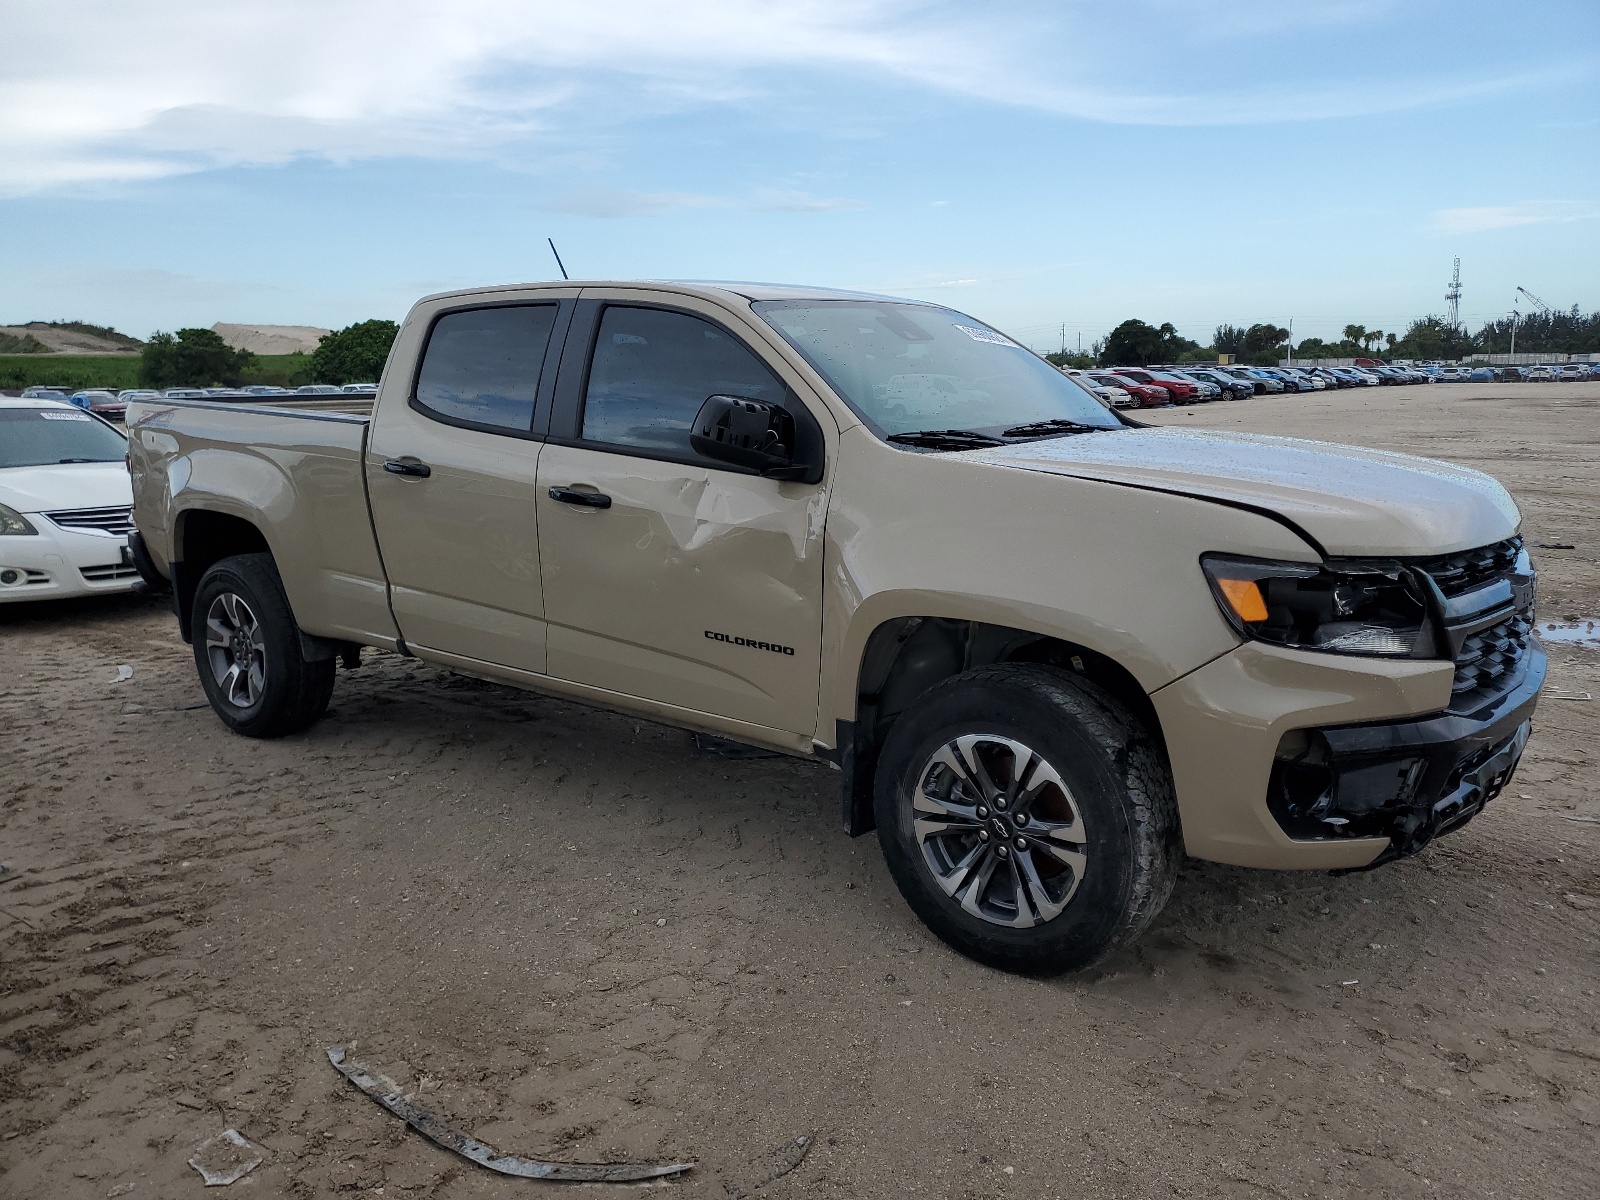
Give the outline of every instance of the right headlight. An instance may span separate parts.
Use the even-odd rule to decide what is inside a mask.
[[[0,536],[15,535],[36,535],[37,531],[19,512],[0,503]]]
[[[1223,615],[1243,637],[1288,647],[1339,654],[1436,658],[1437,651],[1425,597],[1410,572],[1398,562],[1351,560],[1314,564],[1280,562],[1206,554],[1200,562]]]

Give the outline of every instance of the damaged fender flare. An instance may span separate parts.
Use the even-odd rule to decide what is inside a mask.
[[[581,1164],[546,1162],[502,1154],[498,1149],[451,1128],[357,1064],[347,1061],[344,1046],[327,1049],[329,1062],[358,1088],[431,1141],[497,1173],[517,1177],[582,1182],[632,1182],[662,1177],[692,1170],[694,1163],[680,1163],[661,1165],[627,1164]]]

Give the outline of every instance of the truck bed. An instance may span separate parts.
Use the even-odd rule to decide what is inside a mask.
[[[296,620],[305,632],[321,636],[393,644],[398,636],[388,610],[384,578],[367,508],[363,464],[372,399],[364,396],[295,396],[240,402],[166,399],[133,402],[128,413],[130,463],[135,483],[134,517],[156,566],[172,577],[182,608],[204,568],[207,533],[220,522],[245,522],[274,555]]]

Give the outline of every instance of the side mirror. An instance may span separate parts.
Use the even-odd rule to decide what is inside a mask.
[[[811,474],[811,468],[803,462],[796,463],[796,421],[787,409],[774,403],[728,395],[712,395],[702,405],[691,428],[690,445],[697,453],[707,458],[752,470],[766,477],[783,480],[801,480]]]

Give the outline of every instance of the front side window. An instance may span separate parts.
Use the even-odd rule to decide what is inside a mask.
[[[693,419],[709,396],[723,394],[784,404],[786,389],[773,373],[743,345],[709,322],[687,314],[646,308],[611,306],[602,312],[583,407],[582,437],[587,440],[675,454],[691,454],[689,435]]]
[[[447,313],[435,323],[424,354],[416,388],[416,405],[447,420],[498,430],[525,433],[531,430],[541,370],[558,309],[555,304],[492,307]]]

